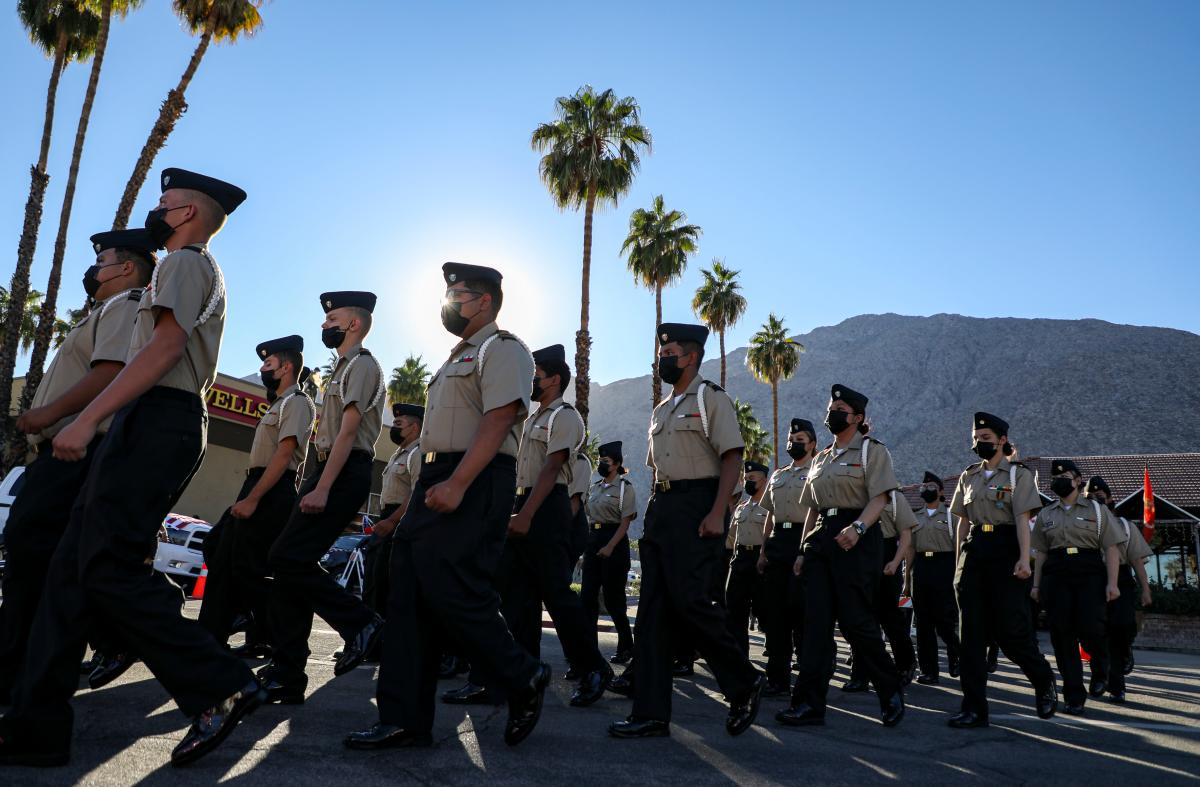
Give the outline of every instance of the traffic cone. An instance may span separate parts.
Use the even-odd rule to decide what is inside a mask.
[[[206,562],[202,567],[201,573],[194,586],[191,598],[197,600],[201,600],[203,599],[206,582],[207,572]]]
[[[1079,647],[1079,651],[1081,659],[1085,662],[1090,662],[1091,658],[1087,652],[1081,644]]]

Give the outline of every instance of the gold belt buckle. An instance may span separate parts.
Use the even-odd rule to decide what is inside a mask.
[[[598,522],[597,523],[593,523],[593,529],[595,530],[599,530],[602,528],[602,524]]]
[[[328,454],[329,453],[317,450],[317,457],[318,461],[322,463],[327,462]]]
[[[528,487],[516,487],[516,495],[520,496],[525,494],[528,491]]]
[[[1079,552],[1079,548],[1075,547],[1067,547],[1066,550],[1066,554],[1071,555],[1077,555]]]
[[[783,529],[791,529],[794,525],[790,522],[784,522],[780,524],[782,530]]]
[[[436,460],[437,452],[431,451],[424,454],[424,463],[432,463]]]
[[[827,516],[837,516],[839,509],[837,508],[830,508],[825,511]]]
[[[981,531],[985,533],[990,533],[995,530],[995,526],[991,524],[982,524],[981,527]]]
[[[932,557],[935,553],[932,551],[927,551],[923,553],[925,557]]]
[[[668,480],[657,482],[657,486],[659,491],[669,491],[671,487],[671,482]]]

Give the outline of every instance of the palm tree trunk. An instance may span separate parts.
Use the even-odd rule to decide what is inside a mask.
[[[31,182],[18,249],[17,263],[10,282],[8,306],[4,318],[3,340],[0,344],[0,445],[6,445],[12,422],[10,415],[12,386],[22,320],[25,316],[25,305],[29,291],[29,275],[35,253],[45,194],[49,180],[46,170],[51,139],[57,91],[61,75],[66,65],[65,57],[67,37],[64,29],[59,37],[47,90],[43,133],[40,145],[38,163],[30,169]],[[9,466],[0,451],[0,470],[7,471]]]
[[[658,366],[658,358],[660,349],[658,327],[662,322],[662,283],[655,282],[655,307],[654,342],[652,366],[652,392],[651,413],[662,397],[662,382]]]
[[[772,386],[773,424],[773,438],[774,468],[780,467],[779,456],[779,430],[778,407],[778,379],[772,379]]]
[[[160,108],[160,113],[138,158],[120,201],[112,229],[125,229],[127,225],[139,192],[149,173],[158,152],[163,148],[177,121],[188,109],[185,93],[211,41],[212,34],[210,29],[203,33],[185,71],[176,87],[168,93]]]
[[[718,332],[721,364],[721,374],[720,383],[722,388],[726,390],[726,360],[725,337],[725,332],[723,329]]]
[[[591,342],[588,330],[590,314],[590,277],[593,219],[596,200],[596,186],[589,183],[585,207],[584,239],[582,267],[580,328],[576,336],[575,376],[576,408],[587,427],[589,413],[590,373],[590,352]]]

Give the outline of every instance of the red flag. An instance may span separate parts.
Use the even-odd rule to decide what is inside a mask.
[[[1148,472],[1148,468],[1144,468],[1144,479],[1143,502],[1144,509],[1143,516],[1143,534],[1148,544],[1152,541],[1155,528],[1155,506],[1150,477]]]

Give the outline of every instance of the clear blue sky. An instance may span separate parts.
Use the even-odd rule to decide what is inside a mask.
[[[322,362],[317,294],[326,289],[373,289],[381,295],[372,345],[388,367],[416,350],[436,367],[451,345],[436,319],[442,260],[492,264],[505,272],[509,296],[503,322],[534,346],[572,342],[577,323],[582,214],[557,212],[538,177],[528,134],[552,113],[554,99],[587,83],[637,97],[656,143],[628,197],[597,216],[593,252],[593,379],[604,382],[647,372],[652,338],[653,296],[635,288],[618,253],[630,212],[660,194],[705,229],[700,249],[682,282],[664,297],[667,319],[691,321],[690,296],[714,255],[740,270],[751,308],[729,341],[741,345],[773,309],[796,334],[864,312],[1082,318],[1200,330],[1200,47],[1200,4],[1192,2],[926,3],[637,3],[608,5],[354,2],[329,13],[328,4],[281,0],[264,5],[265,26],[256,38],[210,49],[187,96],[191,106],[155,164],[205,171],[243,185],[250,195],[213,246],[232,293],[220,368],[239,376],[255,369],[256,342],[296,331],[308,338],[311,360]],[[163,97],[176,82],[195,44],[161,0],[114,26],[83,162],[65,269],[65,305],[81,301],[79,277],[92,260],[87,235],[110,226],[115,206]],[[0,263],[0,278],[8,283],[41,127],[48,61],[27,43],[10,3],[0,22]],[[44,290],[87,65],[74,65],[62,81],[34,286]],[[152,178],[134,210],[137,223],[158,196]]]

